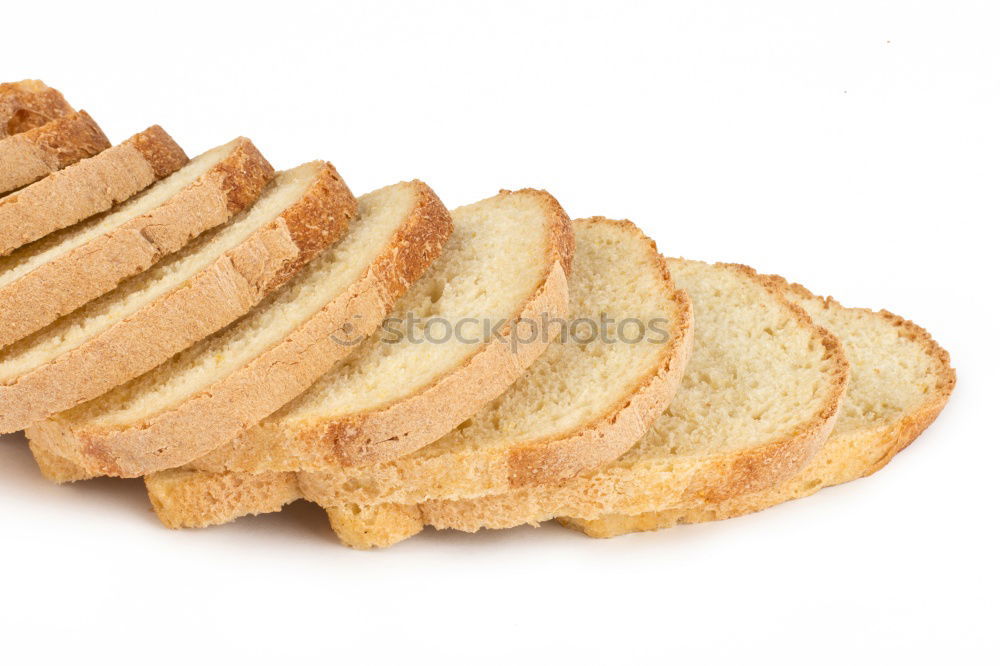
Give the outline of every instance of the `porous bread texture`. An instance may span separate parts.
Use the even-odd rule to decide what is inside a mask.
[[[58,91],[49,87],[39,80],[25,80],[18,82],[0,84],[0,139],[39,127],[55,119],[73,112],[72,108]]]
[[[590,330],[554,343],[507,392],[454,431],[428,447],[390,463],[299,475],[304,496],[326,507],[352,503],[361,506],[386,503],[413,504],[431,499],[469,497],[498,493],[568,478],[618,457],[636,441],[670,402],[680,382],[693,340],[691,306],[687,294],[676,288],[654,244],[629,222],[592,218],[573,222],[577,251],[570,283],[569,322],[636,319],[649,326],[656,322],[666,336],[651,333],[632,343],[623,341],[613,332],[609,338],[591,337]],[[625,339],[636,334],[626,331]]]
[[[0,352],[0,431],[10,432],[95,397],[163,363],[173,355],[236,320],[284,282],[314,256],[346,233],[348,221],[356,215],[356,201],[331,164],[314,162],[277,175],[254,206],[217,230],[211,230],[144,273],[122,283],[119,287],[51,325]]]
[[[160,126],[153,126],[120,144],[54,173],[0,199],[0,255],[5,255],[18,248],[51,233],[70,226],[109,209],[182,167],[189,160],[181,149]]]
[[[53,172],[74,164],[80,160],[93,156],[110,147],[110,142],[92,118],[84,110],[51,121],[41,126],[15,135],[0,139],[0,195],[29,184]]]
[[[831,298],[818,298],[801,286],[780,281],[788,297],[806,310],[815,321],[839,337],[851,367],[849,386],[840,415],[829,438],[807,467],[790,479],[769,488],[716,503],[704,503],[629,516],[620,514],[602,516],[595,519],[560,518],[560,523],[595,537],[605,538],[630,532],[663,529],[679,524],[720,520],[752,513],[786,501],[810,495],[825,487],[850,481],[877,472],[934,421],[946,403],[955,385],[956,377],[947,353],[920,326],[888,312],[844,307]]]
[[[567,289],[563,265],[569,265],[572,255],[572,236],[565,213],[550,194],[535,190],[508,192],[452,211],[454,230],[436,263],[400,299],[390,316],[395,326],[412,316],[420,329],[401,337],[386,332],[370,337],[359,350],[317,381],[308,391],[250,430],[189,466],[201,470],[251,472],[322,470],[329,467],[382,462],[398,458],[440,438],[508,388],[544,350],[548,341],[541,336],[511,341],[512,327],[508,324],[498,338],[488,342],[482,332],[483,323],[519,322],[519,326],[566,315]],[[442,330],[435,331],[434,319],[454,325],[466,319],[478,332],[440,341]]]
[[[283,506],[300,498],[294,474],[248,475],[223,475],[185,469],[171,469],[146,477],[146,483],[154,510],[162,522],[169,528],[202,527],[228,522],[230,513],[238,512],[242,515],[265,513],[280,511]]]
[[[590,518],[613,512],[633,514],[686,502],[718,501],[763,489],[798,473],[818,450],[833,426],[846,389],[849,369],[840,344],[830,333],[814,324],[803,310],[785,299],[780,288],[771,280],[744,266],[669,260],[671,272],[694,301],[696,327],[694,352],[680,391],[665,413],[636,445],[616,461],[563,483],[475,499],[424,503],[420,508],[427,524],[473,532],[480,528],[504,528],[570,514]]]
[[[376,191],[359,200],[359,216],[342,241],[319,255],[290,282],[237,322],[186,350],[158,368],[94,400],[40,422],[28,430],[28,436],[43,447],[83,467],[90,474],[136,476],[183,465],[233,438],[295,397],[354,347],[337,341],[349,332],[362,338],[375,330],[397,298],[435,260],[452,229],[448,213],[429,187],[417,180]]]
[[[221,225],[255,201],[274,174],[274,170],[249,139],[239,138],[199,156],[178,170],[111,211],[50,235],[0,258],[0,310],[11,315],[0,320],[0,348],[37,331],[116,287],[122,280],[142,272],[167,255],[180,249],[204,231]]]

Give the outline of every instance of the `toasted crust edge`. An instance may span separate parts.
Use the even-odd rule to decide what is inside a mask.
[[[185,464],[235,437],[238,433],[262,419],[308,387],[322,373],[351,350],[337,343],[328,335],[350,321],[356,322],[354,332],[371,333],[403,290],[424,271],[437,256],[451,231],[451,218],[433,191],[421,181],[411,181],[410,186],[417,188],[417,202],[388,245],[355,283],[280,341],[242,367],[171,408],[134,425],[122,428],[72,422],[58,416],[45,422],[47,440],[53,442],[55,451],[91,472],[112,476],[136,477]]]
[[[204,231],[221,225],[256,200],[274,174],[274,169],[248,138],[239,137],[228,155],[161,205],[129,220],[82,245],[71,249],[0,288],[0,310],[18,315],[0,320],[0,346],[5,346],[37,331],[92,300],[116,288],[122,280],[142,272],[167,255],[178,250]]]
[[[107,210],[131,197],[157,180],[182,167],[188,160],[183,151],[163,129],[154,125],[119,144],[46,177],[0,199],[0,254],[7,254],[21,246]]]
[[[260,302],[263,297],[282,284],[324,248],[340,239],[347,232],[347,222],[356,214],[356,202],[332,164],[323,163],[305,194],[234,247],[179,285],[76,348],[26,374],[10,385],[0,387],[0,428],[18,429],[95,397],[159,365],[188,346],[228,325]],[[29,431],[40,447],[45,447],[44,427]]]
[[[154,180],[159,180],[179,169],[187,163],[188,159],[185,153],[175,141],[158,125],[154,125],[146,130],[131,137],[125,142],[136,148],[153,171]]]
[[[6,193],[29,184],[53,172],[74,164],[82,159],[89,158],[110,147],[110,142],[95,121],[84,110],[70,115],[55,119],[39,127],[0,140],[0,193]]]
[[[0,138],[11,136],[39,127],[54,119],[73,112],[72,108],[59,91],[49,87],[39,80],[24,80],[19,82],[0,84]]]

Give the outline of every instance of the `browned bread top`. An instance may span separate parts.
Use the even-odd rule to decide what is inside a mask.
[[[0,84],[0,138],[20,133],[43,125],[56,118],[72,113],[73,109],[66,101],[60,92],[37,80],[24,80],[24,81]]]
[[[0,140],[0,194],[25,186],[51,173],[76,163],[82,159],[89,158],[110,147],[109,141],[94,120],[84,110],[51,121],[41,126]]]

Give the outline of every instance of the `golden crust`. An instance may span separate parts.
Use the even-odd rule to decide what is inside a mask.
[[[255,201],[273,175],[273,169],[249,139],[241,138],[235,141],[229,154],[194,181],[161,205],[41,265],[22,276],[0,287],[0,311],[12,314],[0,320],[0,346],[4,346],[37,331],[95,298],[115,288],[122,280],[145,270],[167,255],[178,250],[199,234],[224,223],[241,210],[234,202],[245,207]]]
[[[0,140],[0,193],[6,193],[29,184],[53,172],[74,164],[82,159],[89,158],[110,147],[110,143],[99,127],[84,110],[51,121],[44,125]]]
[[[72,108],[58,91],[37,80],[25,80],[18,82],[0,84],[0,139],[40,127],[53,120],[73,112]]]
[[[0,255],[4,255],[21,246],[107,210],[184,165],[187,159],[183,152],[161,128],[154,126],[118,145],[57,172],[0,199]]]
[[[243,433],[236,439],[200,460],[190,463],[192,468],[213,471],[237,471],[248,472],[320,470],[330,465],[353,466],[393,460],[435,441],[507,389],[544,350],[547,344],[541,339],[523,345],[512,355],[507,340],[513,329],[508,325],[500,337],[469,358],[456,370],[387,405],[338,418],[298,427],[290,434],[286,424],[266,422]],[[510,319],[539,319],[544,313],[557,317],[564,317],[568,295],[562,265],[572,261],[573,239],[565,212],[554,198],[545,191],[521,190],[540,199],[547,212],[548,248],[546,254],[547,274],[539,286],[517,309]],[[288,466],[274,464],[275,451],[279,451]],[[501,196],[517,193],[501,190]]]
[[[285,338],[241,368],[175,406],[126,428],[105,427],[95,423],[73,422],[60,414],[29,429],[29,437],[43,441],[46,448],[85,468],[91,474],[132,477],[183,465],[234,438],[238,433],[262,419],[301,392],[351,349],[336,342],[330,334],[351,322],[359,334],[371,334],[397,298],[438,255],[451,230],[450,217],[431,189],[418,180],[408,184],[418,191],[418,202],[386,247],[358,280]]]
[[[188,159],[184,152],[160,126],[155,125],[132,137],[125,142],[135,147],[152,170],[154,175],[154,181],[166,177],[186,164]]]
[[[18,429],[95,397],[151,369],[192,344],[230,324],[251,309],[323,249],[346,234],[348,220],[356,214],[356,202],[332,165],[325,163],[302,197],[177,288],[159,297],[131,315],[72,350],[0,388],[0,429]],[[44,445],[44,436],[35,434],[37,448]],[[310,237],[302,232],[310,229]]]
[[[936,379],[935,390],[922,402],[896,420],[871,429],[839,433],[827,439],[820,453],[798,474],[775,485],[719,501],[709,500],[657,511],[649,511],[634,515],[611,514],[588,519],[564,517],[558,520],[565,526],[581,531],[592,537],[605,538],[636,531],[648,531],[667,528],[680,524],[721,520],[753,513],[787,501],[811,495],[826,487],[851,481],[874,473],[882,468],[900,451],[907,447],[933,422],[944,407],[956,383],[956,374],[950,363],[949,354],[934,341],[927,331],[912,322],[884,310],[876,312],[855,307],[854,311],[863,312],[885,319],[899,329],[899,335],[920,344],[928,358],[933,359]],[[835,299],[815,296],[802,285],[787,282],[776,276],[770,276],[778,286],[802,298],[817,300],[826,309],[843,307]]]

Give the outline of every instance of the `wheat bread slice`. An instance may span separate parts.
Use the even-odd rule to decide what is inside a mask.
[[[276,176],[253,206],[216,230],[209,231],[142,274],[125,281],[114,290],[0,352],[0,432],[12,432],[99,395],[155,367],[192,344],[232,323],[286,281],[322,250],[342,237],[356,212],[356,201],[332,165],[315,161]]]
[[[82,159],[89,158],[110,147],[110,142],[93,119],[84,110],[51,121],[42,126],[0,139],[0,195],[32,183],[49,174],[76,163]]]
[[[417,180],[381,189],[359,199],[359,215],[341,241],[316,257],[295,278],[238,321],[189,348],[156,369],[96,399],[35,424],[27,430],[28,437],[39,446],[71,461],[88,473],[132,477],[183,465],[234,438],[299,394],[356,346],[341,342],[343,335],[367,336],[373,332],[398,297],[438,255],[452,228],[448,214],[431,189]]]
[[[249,139],[240,138],[200,155],[178,170],[109,212],[95,216],[85,222],[52,234],[0,258],[0,311],[10,314],[0,321],[0,348],[36,331],[113,289],[123,280],[145,270],[165,256],[180,249],[199,234],[222,224],[254,202],[273,176],[274,170]]]
[[[0,84],[0,139],[39,127],[55,119],[72,113],[73,109],[59,91],[49,87],[39,80],[24,80],[24,81]]]
[[[786,300],[779,285],[743,266],[672,260],[668,263],[678,284],[689,292],[694,303],[696,327],[694,350],[682,387],[668,409],[637,444],[617,461],[563,482],[486,497],[448,501],[435,500],[419,504],[420,521],[412,521],[414,506],[386,505],[379,515],[362,511],[366,531],[351,525],[348,507],[327,505],[331,524],[346,544],[360,548],[387,546],[417,533],[421,523],[472,532],[482,528],[505,528],[575,514],[593,518],[612,512],[635,513],[682,502],[719,501],[768,487],[795,474],[811,459],[831,431],[846,389],[849,368],[839,342],[829,332],[815,325],[802,309]],[[393,534],[386,526],[392,524],[399,530]],[[368,524],[376,517],[382,526]]]
[[[654,244],[629,222],[594,218],[573,222],[576,252],[570,283],[569,322],[598,320],[601,314],[620,320],[627,317],[661,324],[666,335],[632,344],[617,339],[559,340],[558,326],[552,343],[510,390],[443,439],[395,461],[354,467],[330,466],[325,473],[298,473],[299,493],[293,492],[295,475],[284,471],[253,475],[223,472],[214,477],[197,470],[181,469],[148,476],[145,483],[160,520],[172,527],[201,527],[231,520],[243,515],[271,511],[300,496],[322,501],[331,495],[337,499],[328,505],[354,504],[346,510],[356,519],[374,513],[389,521],[398,514],[373,507],[377,498],[447,496],[454,493],[479,494],[561,478],[613,458],[629,447],[664,409],[678,386],[691,345],[691,307],[685,293],[676,289]],[[222,497],[217,491],[220,487],[245,489]]]
[[[437,261],[397,303],[381,334],[370,337],[354,354],[321,378],[304,394],[229,443],[188,466],[198,470],[251,472],[310,471],[393,460],[439,439],[507,389],[544,350],[549,341],[541,336],[525,341],[515,337],[515,327],[566,315],[567,289],[564,268],[571,264],[573,239],[565,212],[550,194],[536,190],[509,191],[451,212],[454,230]],[[460,336],[446,334],[462,321],[468,322]],[[484,334],[483,327],[502,325],[494,338]]]
[[[153,126],[121,143],[48,176],[0,199],[0,256],[58,230],[71,226],[126,200],[158,180],[171,174],[188,162],[187,155],[160,126]]]
[[[786,501],[811,495],[825,487],[846,482],[872,474],[883,467],[932,423],[946,403],[954,387],[956,378],[947,353],[919,326],[884,310],[879,312],[858,308],[846,308],[831,298],[817,297],[800,285],[787,283],[779,279],[789,299],[803,307],[817,323],[827,328],[841,340],[851,367],[851,376],[843,407],[832,432],[820,451],[804,469],[791,478],[761,491],[714,503],[705,503],[644,513],[637,515],[612,514],[589,520],[564,517],[559,522],[594,537],[610,537],[630,532],[663,529],[679,524],[720,520],[752,513]]]

